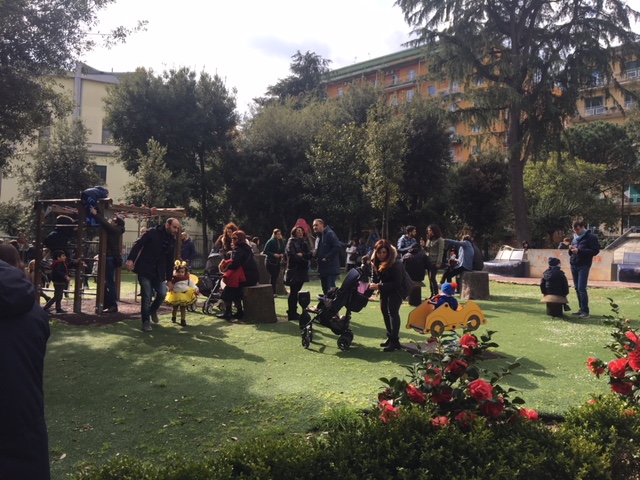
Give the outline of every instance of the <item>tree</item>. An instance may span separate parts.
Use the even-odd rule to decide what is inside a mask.
[[[151,207],[164,206],[168,205],[168,201],[169,191],[174,189],[174,185],[172,185],[172,173],[166,166],[164,158],[166,154],[167,149],[163,147],[154,139],[149,139],[146,150],[147,154],[139,151],[139,169],[134,179],[125,185],[125,189],[126,193],[125,198],[127,202],[137,205],[145,205]]]
[[[70,106],[56,91],[52,75],[75,69],[76,62],[85,52],[93,47],[94,41],[88,34],[97,21],[97,13],[116,0],[52,2],[48,0],[11,0],[0,2],[0,113],[0,169],[15,151],[16,145],[33,139],[38,130],[50,125],[55,117],[61,117],[67,113]],[[105,38],[109,42],[122,40],[133,31],[120,27]],[[135,30],[142,28],[145,22],[140,22]]]
[[[406,149],[407,140],[403,128],[402,117],[393,114],[392,109],[381,100],[374,110],[370,111],[366,127],[365,161],[369,170],[364,187],[373,207],[381,211],[381,231],[383,238],[389,238],[389,224],[393,206],[395,206],[400,197],[400,191],[404,173],[403,166],[403,159]]]
[[[310,149],[308,156],[312,172],[305,179],[310,202],[314,207],[315,215],[324,218],[339,219],[350,226],[347,238],[351,238],[357,221],[362,222],[371,217],[371,205],[364,193],[362,185],[367,173],[367,168],[364,158],[365,129],[353,123],[339,127],[327,124],[319,134]]]
[[[22,200],[29,202],[42,199],[56,199],[79,198],[81,192],[90,187],[100,184],[100,179],[95,170],[95,164],[89,156],[87,145],[88,131],[80,119],[75,119],[70,123],[65,120],[55,123],[50,139],[42,138],[37,149],[33,154],[33,159],[26,161],[20,165],[18,169],[20,176],[19,184],[22,188]]]
[[[504,167],[504,161],[501,154],[495,150],[480,155],[459,166],[454,170],[451,182],[451,205],[450,212],[461,221],[459,228],[471,229],[474,233],[475,240],[481,245],[483,241],[497,241],[502,238],[505,221],[508,217],[508,206],[509,188],[508,175]]]
[[[267,98],[257,99],[253,100],[260,104],[265,105],[274,101],[283,102],[289,98],[298,99],[301,106],[307,105],[308,101],[321,100],[326,97],[324,89],[321,86],[323,75],[329,72],[329,65],[332,60],[324,59],[319,55],[313,52],[307,51],[304,55],[298,50],[292,57],[292,62],[289,67],[292,75],[280,80],[267,88]]]
[[[206,228],[210,217],[207,203],[210,197],[207,191],[220,186],[210,184],[211,179],[220,175],[218,157],[232,147],[232,140],[237,123],[235,108],[235,91],[229,91],[220,76],[202,72],[197,78],[196,73],[186,68],[165,72],[160,76],[154,75],[153,71],[140,68],[112,88],[105,102],[105,123],[112,132],[114,141],[120,148],[120,157],[126,168],[134,174],[139,170],[141,159],[148,155],[148,140],[152,138],[160,145],[166,148],[164,157],[167,167],[175,177],[184,176],[190,181],[181,183],[182,188],[168,191],[166,200],[170,205],[190,207],[190,199],[194,200],[198,206],[189,211],[202,225],[206,251]]]
[[[396,0],[417,37],[411,44],[427,46],[426,57],[431,73],[462,81],[467,87],[482,79],[489,82],[482,88],[466,88],[462,98],[470,101],[469,106],[459,108],[460,118],[490,127],[502,124],[504,128],[516,234],[520,241],[530,238],[523,178],[524,168],[531,155],[540,149],[547,137],[557,137],[563,129],[566,120],[576,113],[577,100],[585,87],[595,86],[597,81],[604,79],[603,89],[621,88],[614,78],[613,68],[638,52],[638,35],[630,30],[630,17],[635,21],[639,14],[620,0],[605,2],[594,0],[562,0],[550,3],[545,0],[524,0],[507,4],[497,0],[473,0],[463,3],[456,0]],[[617,42],[621,47],[612,48]]]
[[[596,225],[605,224],[611,226],[617,222],[617,209],[610,198],[602,196],[601,180],[604,176],[606,166],[589,163],[578,159],[572,161],[565,152],[559,161],[557,154],[552,154],[547,162],[538,162],[527,165],[524,176],[524,180],[528,201],[531,206],[531,217],[534,233],[537,239],[552,240],[555,231],[570,232],[572,221],[578,218],[584,218],[589,224]]]

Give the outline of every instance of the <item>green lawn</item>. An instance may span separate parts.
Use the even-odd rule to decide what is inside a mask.
[[[46,405],[52,457],[53,478],[63,478],[87,462],[102,462],[120,453],[152,459],[172,451],[194,458],[211,454],[226,444],[264,434],[303,433],[314,426],[322,414],[336,407],[370,408],[381,386],[379,377],[404,376],[404,367],[413,360],[407,352],[383,353],[377,344],[386,337],[377,302],[353,317],[354,343],[348,352],[339,351],[334,334],[319,326],[309,351],[302,348],[297,324],[287,322],[268,325],[237,325],[198,313],[188,315],[189,328],[173,325],[166,315],[150,335],[141,332],[139,319],[101,327],[77,327],[53,322],[45,373]],[[491,283],[492,300],[479,302],[489,321],[483,329],[496,331],[492,339],[501,346],[493,351],[503,358],[484,362],[486,367],[499,366],[520,357],[522,365],[505,384],[517,388],[529,407],[545,413],[562,413],[570,406],[587,400],[592,393],[609,391],[605,380],[597,380],[585,367],[589,355],[611,360],[611,353],[602,347],[610,341],[609,329],[602,325],[602,315],[609,314],[608,296],[620,303],[623,315],[638,311],[640,291],[591,289],[591,320],[546,318],[537,287]],[[424,341],[425,337],[403,328],[402,341]],[[277,298],[276,311],[282,316],[287,308],[285,298]],[[308,285],[314,295],[320,291],[318,281]],[[411,307],[402,306],[401,314],[405,320]],[[133,291],[129,282],[122,291]]]

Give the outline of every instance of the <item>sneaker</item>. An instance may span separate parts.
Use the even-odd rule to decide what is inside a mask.
[[[152,331],[152,327],[150,323],[147,321],[142,324],[142,331],[146,332],[150,332]]]
[[[585,312],[582,312],[579,316],[579,318],[583,319],[587,319],[590,318],[590,314]]]
[[[572,315],[577,316],[581,316],[584,312],[581,311],[581,310],[577,310],[579,311],[572,313]]]
[[[156,311],[150,313],[151,319],[155,324],[159,323],[159,319]]]
[[[57,309],[56,312],[56,314],[67,314],[68,312],[62,309]]]

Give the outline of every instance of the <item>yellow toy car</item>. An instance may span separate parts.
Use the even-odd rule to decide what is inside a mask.
[[[455,311],[446,303],[435,309],[433,304],[426,301],[412,311],[409,315],[406,328],[415,330],[422,334],[430,333],[433,337],[438,337],[446,330],[452,330],[466,327],[472,330],[477,330],[480,326],[487,323],[485,316],[479,306],[474,301],[469,300],[464,307],[460,306]]]

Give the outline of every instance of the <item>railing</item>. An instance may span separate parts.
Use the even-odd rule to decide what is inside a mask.
[[[599,106],[595,107],[590,107],[585,109],[585,116],[603,115],[607,112],[607,108],[603,106]]]

